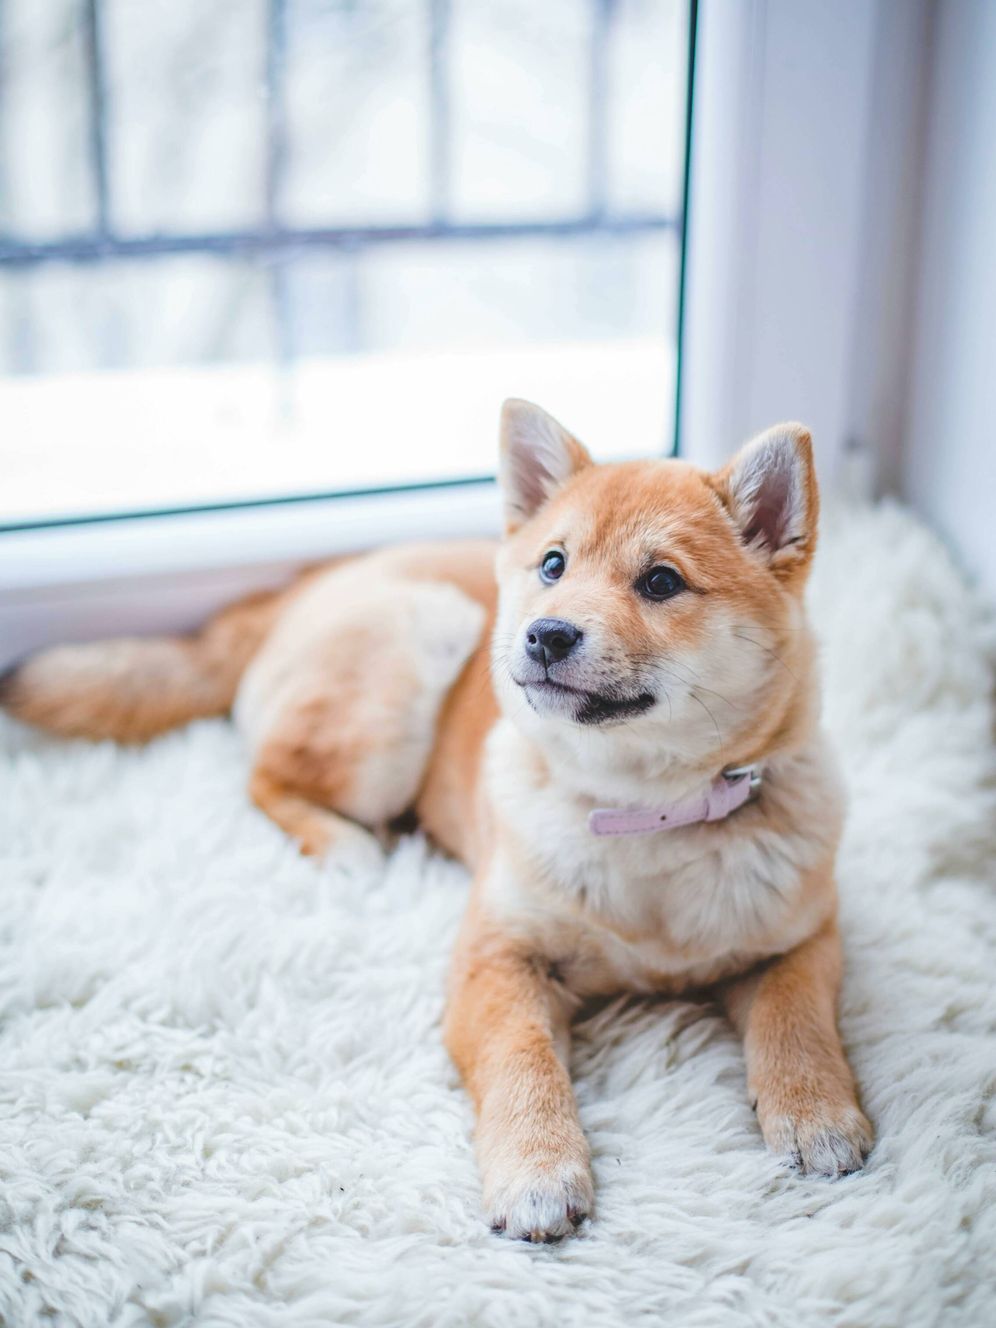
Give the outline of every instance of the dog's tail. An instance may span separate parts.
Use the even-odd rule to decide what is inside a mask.
[[[127,638],[51,648],[21,663],[0,678],[0,704],[18,719],[61,735],[139,743],[196,718],[223,714],[231,708],[239,680],[277,615],[284,592],[269,592],[247,598],[219,613],[198,633],[189,637]]]

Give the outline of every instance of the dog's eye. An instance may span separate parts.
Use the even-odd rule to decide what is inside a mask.
[[[657,601],[669,599],[684,589],[686,584],[680,574],[673,568],[666,566],[658,566],[651,569],[637,582],[636,587],[639,593],[646,598]]]
[[[564,555],[558,551],[552,550],[545,554],[542,560],[539,571],[541,579],[545,582],[552,583],[559,579],[565,570],[566,562]]]

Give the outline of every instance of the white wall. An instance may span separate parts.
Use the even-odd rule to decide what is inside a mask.
[[[717,464],[748,434],[781,418],[797,417],[811,426],[826,490],[899,492],[940,532],[970,575],[996,597],[996,0],[700,0],[690,211],[687,310],[682,369],[682,451],[700,464]]]
[[[899,484],[901,493],[940,531],[972,576],[996,598],[996,4],[991,0],[940,0],[935,14],[924,183],[921,264],[906,439]]]
[[[685,334],[683,339],[681,448],[684,455],[704,466],[719,463],[748,436],[782,419],[799,419],[812,428],[821,478],[828,490],[841,480],[846,450],[854,436],[855,372],[868,364],[867,354],[856,352],[859,331],[870,326],[881,303],[876,282],[873,313],[864,299],[868,235],[870,159],[881,142],[873,127],[897,103],[892,80],[883,80],[877,67],[885,17],[905,32],[921,20],[924,0],[701,0],[696,61]]]

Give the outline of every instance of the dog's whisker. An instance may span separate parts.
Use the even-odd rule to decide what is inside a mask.
[[[719,726],[713,713],[703,700],[696,695],[694,690],[689,692],[690,698],[696,702],[707,714],[712,722],[716,733],[718,750],[721,754],[724,749],[724,744]]]
[[[773,659],[795,680],[797,680],[797,675],[776,651],[751,637],[738,631],[733,633],[737,638],[751,644],[768,656]]]

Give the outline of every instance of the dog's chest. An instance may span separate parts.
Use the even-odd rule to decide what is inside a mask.
[[[593,920],[598,920],[623,941],[621,962],[666,969],[705,962],[757,944],[761,937],[779,924],[798,875],[793,870],[771,873],[771,863],[754,851],[748,837],[713,825],[623,837],[598,837],[589,830],[585,810],[569,804],[537,817],[529,835],[532,851],[539,853],[545,874]]]
[[[504,870],[496,891],[499,908],[528,926],[575,990],[675,989],[716,980],[802,939],[813,925],[803,887],[806,872],[819,861],[826,847],[781,818],[772,826],[760,808],[744,807],[725,822],[623,837],[599,837],[587,825],[591,803],[554,786],[538,787],[505,781],[499,794],[503,822],[520,846],[522,867]]]

